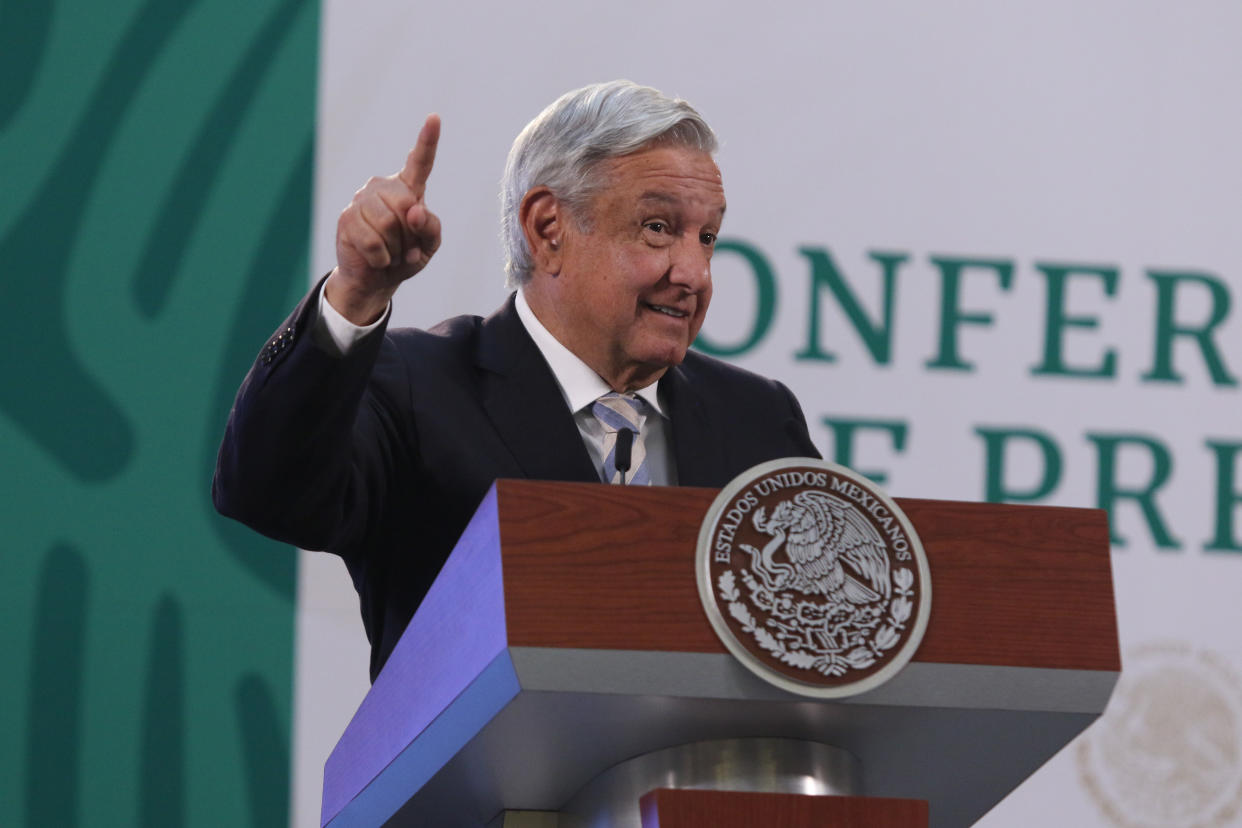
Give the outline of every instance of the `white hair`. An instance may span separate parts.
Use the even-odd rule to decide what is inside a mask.
[[[717,151],[717,138],[705,120],[684,100],[667,97],[657,90],[622,80],[588,86],[564,94],[529,123],[516,138],[510,152],[501,184],[501,237],[506,256],[507,285],[514,289],[530,279],[533,263],[519,215],[523,197],[534,187],[547,186],[581,224],[585,218],[586,209],[601,184],[593,174],[595,165],[604,160],[627,155],[658,143],[689,147],[711,153]]]

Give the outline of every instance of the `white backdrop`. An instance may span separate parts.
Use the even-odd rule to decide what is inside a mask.
[[[756,250],[770,264],[775,305],[768,333],[735,361],[788,383],[799,397],[820,450],[834,460],[834,433],[824,419],[882,421],[905,430],[901,446],[885,428],[859,431],[852,465],[882,475],[891,495],[980,500],[987,496],[987,453],[979,429],[1039,434],[1005,442],[1003,488],[1011,497],[1047,488],[1039,502],[1095,507],[1102,473],[1115,490],[1149,491],[1146,514],[1135,497],[1116,499],[1114,564],[1126,671],[1109,714],[980,822],[985,826],[1242,826],[1242,634],[1238,630],[1242,551],[1208,550],[1222,514],[1237,520],[1242,478],[1218,475],[1218,455],[1230,462],[1241,439],[1237,379],[1242,373],[1242,322],[1230,307],[1242,290],[1242,49],[1242,5],[1231,2],[967,2],[844,4],[573,3],[416,5],[392,0],[324,3],[313,260],[318,274],[332,267],[335,216],[368,176],[397,170],[428,111],[442,113],[443,135],[427,198],[444,222],[444,244],[431,267],[398,295],[396,323],[426,326],[452,314],[491,312],[505,297],[497,232],[496,188],[509,144],[521,127],[561,91],[622,76],[689,99],[717,129],[730,212],[722,235]],[[323,760],[366,689],[367,651],[348,578],[338,560],[302,554],[293,796],[295,825],[317,825]],[[825,251],[873,325],[884,319],[882,256],[899,253],[888,358],[877,360],[828,288],[819,290],[819,324],[812,344],[813,259],[803,248]],[[740,255],[725,251],[715,265],[716,295],[704,335],[717,345],[744,343],[758,313],[757,276]],[[963,260],[958,314],[983,318],[953,326],[959,367],[944,367],[942,293],[948,260]],[[1054,266],[1090,267],[1067,277],[1060,326],[1046,305]],[[1038,375],[1049,332],[1062,349],[1060,373]],[[1038,446],[1052,447],[1060,462],[1051,470]],[[806,351],[831,352],[836,360],[797,358]]]

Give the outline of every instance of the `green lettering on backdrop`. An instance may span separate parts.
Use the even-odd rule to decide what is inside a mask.
[[[774,319],[776,306],[776,280],[771,266],[758,248],[737,239],[717,241],[714,255],[718,257],[721,253],[737,253],[746,261],[755,279],[756,287],[756,299],[754,319],[750,332],[734,345],[715,344],[700,332],[693,346],[704,353],[719,357],[732,357],[742,355],[757,346],[766,335]]]
[[[907,254],[899,253],[870,252],[868,256],[881,265],[884,277],[881,322],[870,321],[857,296],[841,275],[827,248],[802,247],[798,249],[811,263],[810,293],[807,304],[809,309],[808,342],[805,348],[794,355],[796,359],[834,362],[837,357],[820,346],[820,298],[823,287],[829,289],[876,364],[890,364],[892,357],[892,344],[894,300],[898,266],[908,260]]]
[[[1225,285],[1217,278],[1208,274],[1153,271],[1147,273],[1155,284],[1157,293],[1153,364],[1149,372],[1141,376],[1145,380],[1183,382],[1185,377],[1175,370],[1173,363],[1173,344],[1176,338],[1185,338],[1197,344],[1214,384],[1226,386],[1237,386],[1237,379],[1228,372],[1212,337],[1214,329],[1228,317],[1230,306],[1230,294]],[[1193,286],[1205,288],[1210,302],[1210,312],[1207,319],[1197,325],[1178,321],[1176,303],[1179,293]]]
[[[925,367],[969,371],[974,369],[974,364],[962,359],[959,353],[958,333],[961,326],[968,324],[983,327],[990,327],[994,321],[991,314],[980,312],[966,312],[961,309],[961,283],[964,272],[968,270],[989,270],[996,275],[1000,288],[1005,291],[1010,290],[1013,279],[1014,266],[1011,260],[966,258],[933,256],[929,258],[941,273],[941,298],[939,344],[937,357],[925,361]]]
[[[1117,503],[1127,499],[1137,505],[1157,546],[1163,549],[1181,549],[1181,543],[1171,536],[1155,502],[1155,494],[1169,481],[1173,465],[1170,450],[1157,439],[1143,435],[1105,434],[1087,434],[1088,439],[1095,444],[1097,452],[1097,506],[1108,511],[1110,518],[1112,544],[1117,547],[1126,547],[1127,541],[1116,529]],[[1124,451],[1139,462],[1150,462],[1151,472],[1146,483],[1134,486],[1123,486],[1118,478],[1120,456]]]
[[[983,438],[985,450],[984,500],[988,502],[1028,502],[1037,501],[1050,495],[1059,484],[1062,472],[1062,456],[1054,440],[1046,433],[1030,429],[1009,429],[981,427],[974,428],[975,433]],[[1007,452],[1010,447],[1023,442],[1038,452],[1040,473],[1037,482],[1024,488],[1019,488],[1009,483],[1006,471]]]
[[[1071,315],[1067,312],[1067,284],[1071,276],[1094,277],[1102,282],[1105,296],[1111,297],[1116,294],[1118,274],[1117,268],[1082,265],[1061,265],[1037,263],[1036,267],[1046,276],[1047,285],[1045,319],[1045,336],[1043,362],[1031,368],[1032,375],[1050,375],[1092,377],[1115,377],[1117,357],[1114,348],[1105,350],[1099,362],[1094,367],[1072,367],[1066,364],[1064,357],[1064,339],[1067,328],[1096,329],[1099,323],[1095,316]]]
[[[875,431],[886,432],[889,436],[895,453],[904,453],[908,431],[908,424],[904,421],[869,419],[852,419],[832,417],[825,417],[821,420],[833,432],[834,462],[853,469],[854,465],[855,436],[861,431]],[[882,487],[887,481],[887,473],[873,469],[854,469]]]
[[[1216,481],[1215,528],[1213,538],[1204,548],[1209,551],[1242,552],[1242,545],[1236,535],[1235,524],[1236,509],[1242,502],[1242,493],[1237,490],[1237,467],[1238,457],[1242,450],[1242,443],[1219,442],[1210,440],[1206,444],[1214,453],[1216,464]]]
[[[0,303],[10,310],[0,332],[7,359],[0,389],[0,467],[5,468],[5,576],[0,585],[0,627],[6,632],[6,679],[0,689],[0,788],[6,825],[274,826],[287,823],[295,555],[215,516],[208,493],[215,451],[233,393],[258,349],[306,287],[319,6],[312,0],[125,0],[106,4],[66,1],[3,4],[0,29],[0,154],[4,195],[0,202],[0,251],[8,276],[0,284]]]

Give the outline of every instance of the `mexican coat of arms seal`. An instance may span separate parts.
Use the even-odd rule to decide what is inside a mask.
[[[699,535],[697,555],[698,588],[709,620],[728,649],[749,669],[775,685],[800,694],[824,698],[841,697],[870,690],[890,678],[908,662],[922,638],[930,611],[931,589],[927,560],[915,531],[897,505],[867,479],[839,465],[806,457],[762,463],[741,474],[722,490],[706,516]]]

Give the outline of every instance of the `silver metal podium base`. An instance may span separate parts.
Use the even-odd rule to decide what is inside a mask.
[[[757,738],[699,742],[661,750],[629,759],[600,774],[574,795],[561,811],[559,828],[641,828],[640,797],[654,788],[700,789],[819,795],[851,795],[857,792],[858,768],[856,758],[842,749],[819,743],[787,739]]]

